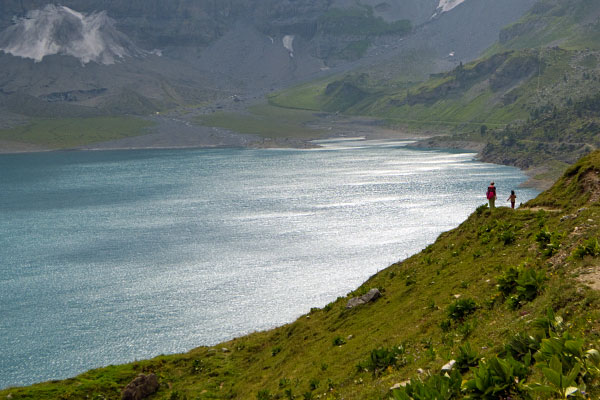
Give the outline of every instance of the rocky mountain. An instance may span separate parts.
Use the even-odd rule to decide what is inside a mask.
[[[119,1],[115,0],[65,0],[59,6],[42,0],[0,2],[0,120],[19,120],[7,116],[48,117],[134,114],[143,115],[184,105],[203,104],[234,96],[259,96],[273,89],[360,66],[381,66],[382,74],[400,71],[408,51],[427,54],[420,68],[424,73],[435,72],[453,65],[447,54],[455,52],[457,60],[473,58],[494,41],[502,27],[518,18],[533,4],[533,0],[364,0],[359,2],[347,0],[174,0]]]

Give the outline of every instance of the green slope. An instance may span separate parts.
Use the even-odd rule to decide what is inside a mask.
[[[585,391],[589,399],[600,396],[599,373],[594,352],[585,353],[600,344],[600,294],[581,282],[588,280],[598,283],[600,220],[600,152],[594,152],[573,166],[552,188],[519,209],[498,208],[492,211],[480,207],[459,227],[443,234],[423,251],[378,273],[353,292],[284,326],[268,331],[255,333],[212,347],[201,347],[184,354],[161,356],[154,359],[94,370],[71,379],[0,391],[0,398],[25,399],[118,399],[122,388],[139,373],[156,373],[161,387],[150,399],[260,399],[311,398],[332,399],[437,398],[430,393],[435,385],[447,387],[445,399],[478,398],[497,399],[558,398],[551,369],[561,363],[563,375],[577,368],[570,390]],[[346,310],[348,298],[365,293],[372,288],[378,288],[383,295],[378,301]],[[458,362],[455,372],[448,379],[439,374],[440,368],[452,358]],[[414,381],[408,387],[411,398],[402,388],[390,393],[391,386],[410,379]],[[541,389],[555,392],[532,392],[537,383]],[[414,398],[416,390],[429,394]],[[482,391],[487,389],[491,392],[484,397]]]
[[[600,3],[593,0],[562,1],[558,0],[539,0],[529,13],[520,20],[504,29],[500,34],[499,43],[491,49],[497,51],[501,49],[520,49],[554,45],[558,45],[564,48],[575,49],[598,49],[600,42],[600,22],[598,18],[600,14]]]
[[[550,105],[563,106],[568,99],[575,101],[596,93],[600,88],[600,52],[567,50],[555,48],[503,52],[465,65],[460,65],[452,71],[434,76],[425,82],[397,88],[392,85],[381,87],[372,84],[367,74],[349,74],[337,80],[300,86],[271,96],[269,100],[272,105],[289,108],[298,108],[369,116],[387,119],[393,125],[418,128],[439,127],[452,131],[465,132],[484,124],[488,126],[502,126],[509,123],[526,120],[534,109]]]
[[[34,119],[28,124],[6,129],[0,129],[0,139],[17,143],[37,145],[47,149],[69,149],[74,147],[145,134],[143,130],[153,125],[151,122],[135,117],[126,116],[124,117],[98,117],[82,118]]]
[[[351,74],[297,87],[273,95],[268,99],[273,106],[337,112],[381,118],[404,131],[425,131],[456,135],[429,142],[441,147],[458,146],[466,140],[488,145],[482,155],[484,160],[527,168],[556,171],[598,146],[600,110],[594,108],[582,113],[575,110],[579,105],[594,98],[600,90],[600,2],[593,0],[540,0],[522,19],[504,29],[497,44],[491,47],[483,58],[443,73],[434,75],[419,84],[400,78],[381,83],[367,73]]]

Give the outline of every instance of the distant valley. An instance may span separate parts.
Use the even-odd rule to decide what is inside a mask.
[[[224,2],[182,0],[165,3],[161,1],[109,2],[74,0],[55,5],[40,1],[29,1],[26,8],[20,1],[4,1],[0,6],[0,126],[0,147],[19,148],[18,144],[48,148],[64,148],[74,145],[70,140],[49,140],[42,127],[44,120],[62,118],[69,130],[81,132],[80,146],[109,141],[118,147],[123,144],[120,137],[87,134],[85,118],[96,118],[93,123],[115,125],[115,118],[144,118],[153,128],[144,123],[126,135],[154,134],[146,144],[181,146],[227,145],[231,132],[224,128],[203,126],[202,115],[224,110],[244,113],[247,106],[262,100],[266,94],[289,86],[362,68],[370,70],[377,79],[425,79],[429,73],[441,72],[473,59],[497,40],[501,28],[518,19],[533,4],[534,0],[468,1],[345,1],[305,0],[292,2],[239,0]],[[254,135],[238,140],[242,144],[261,142]],[[319,136],[318,132],[302,134],[299,140]],[[169,133],[180,129],[185,140]]]

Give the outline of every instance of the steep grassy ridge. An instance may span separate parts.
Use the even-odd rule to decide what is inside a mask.
[[[459,227],[443,234],[423,251],[378,273],[354,291],[321,309],[315,309],[291,323],[269,331],[255,333],[212,347],[201,347],[187,353],[94,370],[71,379],[0,391],[0,398],[25,399],[51,399],[120,398],[120,390],[139,373],[156,373],[161,387],[152,399],[204,399],[209,398],[264,399],[287,398],[358,399],[409,398],[422,380],[432,387],[435,381],[444,387],[445,399],[476,398],[501,399],[554,398],[561,389],[556,387],[551,369],[564,362],[564,376],[578,368],[570,384],[571,392],[583,398],[598,398],[600,391],[596,352],[586,352],[600,344],[600,294],[581,282],[589,281],[597,285],[600,226],[600,152],[594,152],[576,164],[550,189],[517,210],[479,208]],[[383,295],[377,301],[346,310],[347,299],[366,292],[377,287]],[[448,378],[439,374],[440,368],[451,359],[458,361]],[[390,390],[391,386],[413,378],[407,389]],[[430,394],[413,398],[434,399],[430,387],[421,390]],[[510,188],[499,188],[499,204]],[[493,366],[499,367],[504,377],[495,376]],[[539,392],[531,392],[537,382]]]
[[[540,0],[527,15],[520,20],[510,25],[501,31],[499,41],[492,49],[492,51],[511,49],[521,49],[552,45],[559,45],[564,48],[575,49],[583,49],[587,48],[598,49],[600,34],[600,23],[598,19],[600,15],[600,4],[593,0],[580,0],[567,2],[556,0]]]

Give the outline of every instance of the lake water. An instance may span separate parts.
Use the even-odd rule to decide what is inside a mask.
[[[60,152],[0,156],[0,388],[74,376],[90,368],[188,350],[200,345],[211,345],[236,336],[286,323],[315,307],[321,307],[352,290],[377,271],[424,248],[442,232],[457,226],[479,205],[486,202],[484,194],[490,179],[497,183],[499,205],[526,178],[518,169],[476,162],[472,153],[408,149],[405,142],[347,141],[323,142],[324,148],[316,150],[257,150],[241,149]],[[532,189],[517,189],[518,203],[538,194]]]

